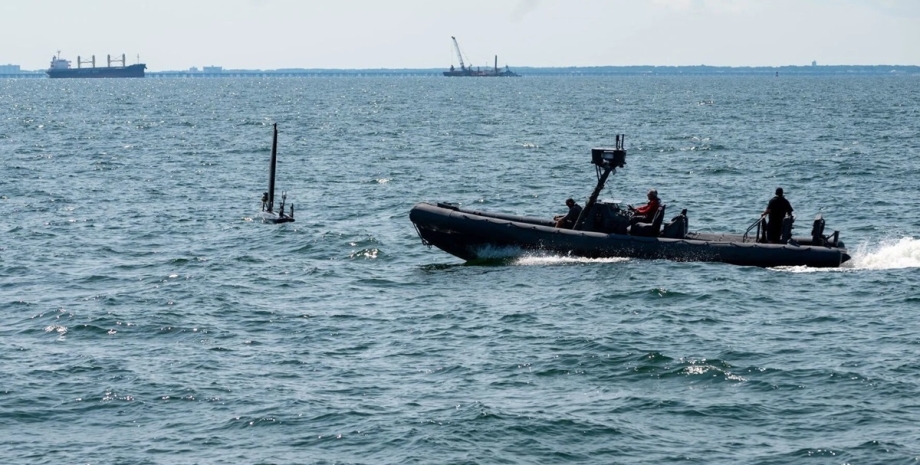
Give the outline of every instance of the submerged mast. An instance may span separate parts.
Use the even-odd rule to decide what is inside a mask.
[[[277,151],[277,142],[278,136],[277,127],[277,123],[274,124],[272,148],[269,175],[268,197],[267,212],[273,212],[273,206],[275,178],[275,174]]]
[[[269,181],[268,190],[262,194],[262,218],[264,222],[275,223],[294,222],[294,207],[291,203],[289,215],[285,210],[286,192],[281,192],[281,200],[277,214],[274,211],[275,181],[276,173],[277,155],[278,137],[277,122],[273,126],[273,136],[271,153],[269,171]]]

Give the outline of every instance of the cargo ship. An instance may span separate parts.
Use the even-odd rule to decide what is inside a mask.
[[[107,67],[96,67],[94,54],[90,60],[82,60],[78,55],[76,68],[72,68],[70,61],[62,58],[60,52],[53,57],[49,68],[46,72],[49,78],[141,78],[145,77],[146,64],[141,63],[126,66],[125,56],[124,54],[119,58],[112,59],[111,55],[107,55]],[[82,67],[86,64],[92,65],[89,67]]]
[[[502,69],[498,68],[497,54],[495,57],[493,68],[488,68],[484,70],[477,67],[475,70],[472,66],[466,66],[456,38],[452,36],[454,46],[460,65],[460,69],[456,69],[452,64],[449,70],[443,72],[443,76],[454,77],[519,77],[520,75],[511,71],[507,65]]]

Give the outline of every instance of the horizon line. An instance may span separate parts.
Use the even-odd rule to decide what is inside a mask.
[[[886,64],[853,64],[849,65],[821,64],[812,64],[798,65],[794,64],[780,65],[708,65],[704,64],[692,65],[644,65],[577,65],[555,66],[538,66],[526,65],[514,66],[506,65],[497,67],[502,70],[506,67],[513,69],[548,70],[615,68],[689,68],[762,69],[803,68],[811,69],[820,68],[844,68],[848,67],[857,68],[880,67],[907,68],[920,68],[920,65]],[[200,72],[206,68],[219,69],[226,71],[248,71],[263,72],[296,70],[315,71],[424,71],[441,72],[450,69],[441,67],[434,68],[430,67],[386,67],[374,68],[364,67],[360,68],[304,67],[256,68],[228,68],[218,65],[196,66],[185,69],[174,69],[150,72],[180,71],[188,72],[195,68]],[[467,68],[484,69],[493,69],[493,66],[467,66]]]

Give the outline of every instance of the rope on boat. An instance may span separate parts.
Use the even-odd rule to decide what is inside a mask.
[[[423,237],[418,226],[413,222],[413,225],[422,243],[429,248],[431,248],[432,244]]]

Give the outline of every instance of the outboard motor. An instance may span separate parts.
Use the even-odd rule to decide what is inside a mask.
[[[792,232],[794,219],[789,213],[783,218],[781,235],[780,238],[780,242],[784,244],[788,243],[792,236]]]
[[[813,223],[813,228],[811,233],[812,239],[812,245],[830,247],[843,247],[842,243],[839,239],[839,231],[835,231],[830,235],[824,235],[825,222],[822,215],[818,214]]]
[[[812,244],[818,246],[827,246],[826,239],[823,234],[825,226],[825,222],[821,214],[818,214],[815,219],[813,223],[813,227],[811,232],[812,240]]]

